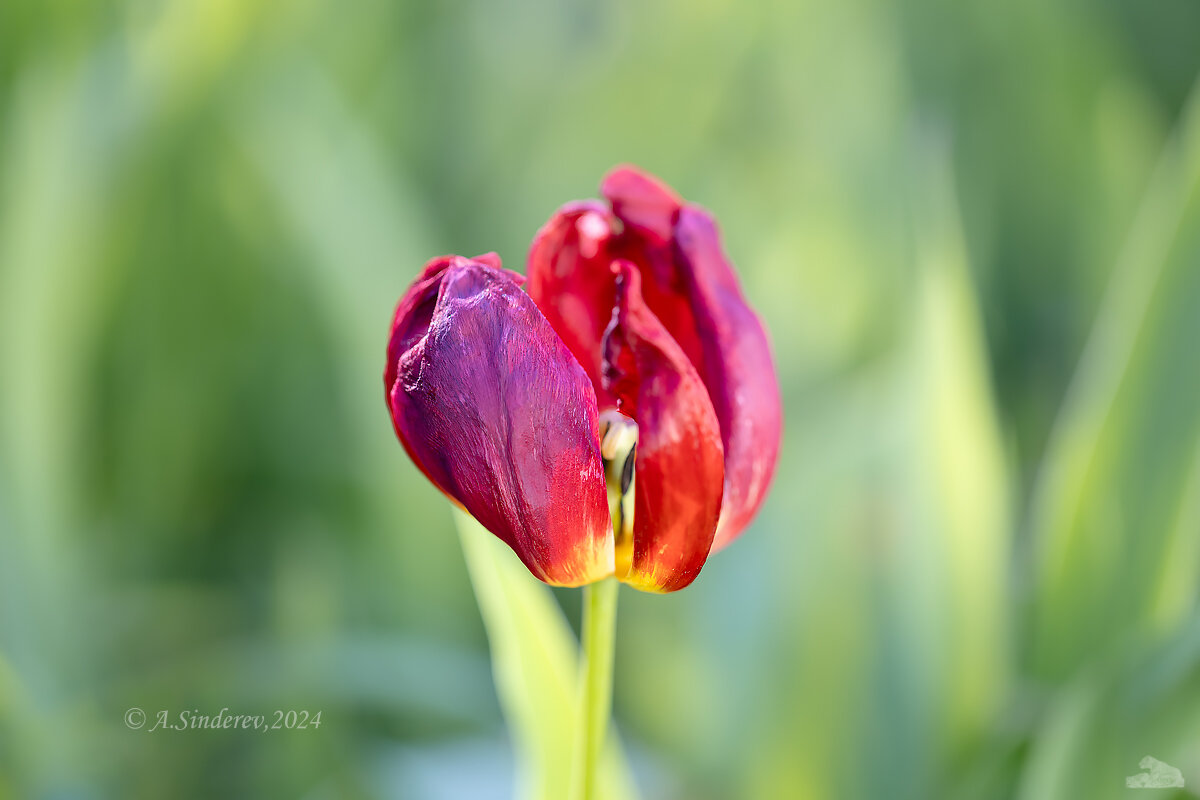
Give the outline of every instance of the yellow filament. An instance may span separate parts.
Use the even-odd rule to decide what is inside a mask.
[[[613,409],[601,414],[600,422],[601,438],[601,453],[604,464],[607,493],[614,534],[615,576],[624,579],[631,571],[634,548],[633,531],[635,484],[636,478],[634,464],[638,434],[637,423]]]

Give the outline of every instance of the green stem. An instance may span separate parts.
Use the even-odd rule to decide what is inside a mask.
[[[584,587],[581,632],[583,659],[580,704],[577,729],[575,776],[573,797],[577,800],[595,800],[598,796],[597,785],[598,765],[605,743],[612,702],[612,681],[617,601],[619,584],[615,579],[610,578]]]

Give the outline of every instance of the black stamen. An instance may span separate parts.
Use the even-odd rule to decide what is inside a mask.
[[[636,444],[635,442],[624,462],[620,479],[620,493],[623,497],[628,491],[633,477],[636,449]]]

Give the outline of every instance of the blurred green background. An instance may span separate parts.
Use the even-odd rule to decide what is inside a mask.
[[[667,598],[622,591],[614,713],[644,798],[1120,798],[1145,754],[1175,765],[1200,789],[1200,102],[1189,100],[1200,66],[1200,3],[1190,0],[732,2],[723,0],[443,2],[5,0],[0,6],[0,798],[502,798],[512,796],[514,761],[491,676],[487,642],[448,503],[417,473],[394,440],[382,397],[383,350],[392,305],[429,256],[495,250],[516,270],[535,231],[563,201],[591,196],[611,165],[633,161],[716,213],[745,288],[772,333],[786,405],[786,435],[773,493],[745,537],[711,560],[693,587]],[[323,712],[319,731],[129,731],[127,708],[214,713]],[[570,620],[578,616],[578,592],[557,591]]]

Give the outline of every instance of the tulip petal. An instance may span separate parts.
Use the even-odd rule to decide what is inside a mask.
[[[617,305],[603,341],[605,386],[617,400],[619,410],[638,422],[631,568],[621,579],[642,590],[668,592],[684,588],[696,577],[708,556],[720,513],[724,472],[721,433],[717,416],[698,372],[642,299],[640,273],[630,261],[615,262]]]
[[[767,493],[776,466],[783,419],[778,382],[765,329],[743,297],[735,272],[723,253],[716,226],[710,215],[698,207],[680,204],[679,197],[657,180],[631,167],[620,167],[607,176],[601,188],[624,227],[620,240],[609,248],[634,261],[644,273],[644,301],[700,372],[719,420],[725,452],[725,498],[714,550],[731,542],[750,522]]]
[[[393,316],[389,339],[384,377],[385,399],[391,409],[391,391],[395,384],[400,356],[425,335],[429,327],[445,271],[452,266],[474,261],[499,270],[502,266],[499,257],[494,251],[469,259],[454,255],[437,257],[427,262],[398,304]],[[396,416],[392,414],[394,430],[407,454],[427,478],[445,492],[416,456],[399,425]],[[520,286],[524,284],[525,277],[509,270],[502,270]],[[462,506],[455,498],[450,497],[456,504]]]
[[[611,407],[613,402],[603,389],[601,378],[601,340],[611,317],[615,292],[610,266],[613,259],[609,244],[612,240],[612,215],[606,207],[594,200],[568,204],[560,209],[535,236],[528,257],[528,293],[586,371],[596,389],[600,409]]]
[[[736,276],[721,247],[716,225],[708,213],[691,205],[683,207],[675,231],[677,250],[687,279],[688,292],[699,338],[703,345],[703,364],[700,368],[720,423],[725,451],[725,502],[714,546],[718,550],[734,539],[750,522],[767,494],[777,462],[782,430],[782,406],[777,374],[766,332],[756,313],[745,301]]]
[[[611,171],[602,181],[601,194],[610,201],[615,215],[626,225],[635,227],[658,244],[668,243],[672,238],[675,220],[683,202],[677,194],[658,179],[631,166],[620,166]]]
[[[494,251],[469,259],[453,255],[439,257],[429,260],[398,304],[394,314],[389,339],[384,379],[386,391],[390,391],[395,382],[399,357],[424,335],[428,328],[444,273],[449,267],[474,262],[502,272],[520,287],[525,283],[525,276],[502,268],[499,256]]]
[[[480,262],[452,256],[429,263],[400,303],[393,322],[385,381],[396,431],[409,454],[431,481],[516,552],[533,574],[549,584],[576,586],[600,579],[613,573],[613,540],[599,447],[598,416],[595,394],[585,372],[509,272],[495,268],[499,261],[490,255]]]

